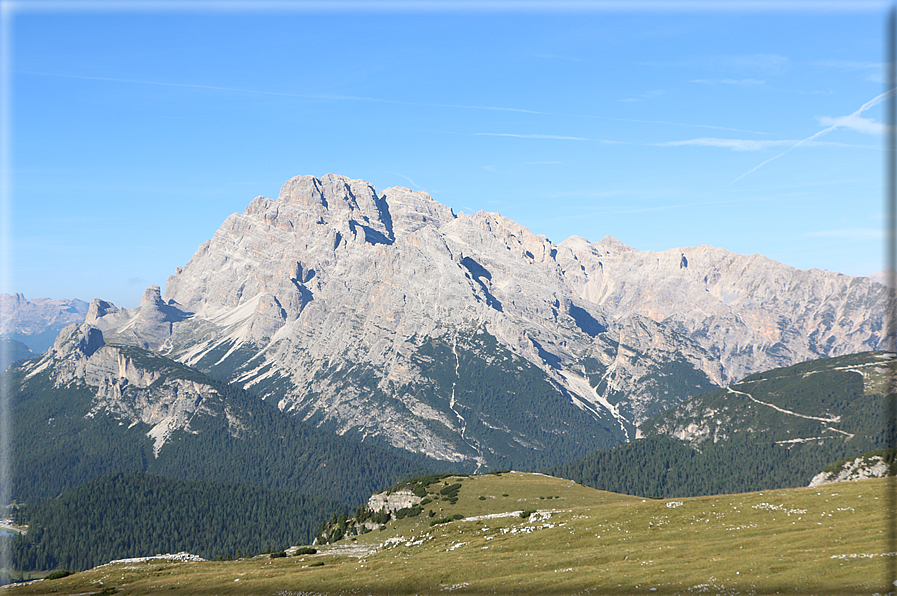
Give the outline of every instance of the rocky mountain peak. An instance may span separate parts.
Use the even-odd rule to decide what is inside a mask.
[[[387,204],[394,234],[398,236],[411,233],[424,227],[431,226],[435,228],[439,228],[456,217],[451,208],[436,201],[427,193],[422,191],[414,191],[404,187],[398,186],[385,189],[381,197]]]
[[[120,309],[111,303],[95,297],[90,303],[86,317],[85,322],[91,324],[96,324],[101,318],[119,311]]]
[[[177,366],[173,363],[148,352],[143,352],[142,357],[134,358],[139,352],[129,347],[106,343],[103,332],[96,326],[86,323],[76,323],[68,326],[58,335],[53,349],[41,358],[23,364],[26,380],[40,373],[48,373],[57,387],[70,387],[73,383],[88,387],[94,397],[87,419],[103,413],[130,425],[140,422],[151,425],[147,434],[154,442],[153,454],[158,457],[160,449],[177,429],[190,430],[190,421],[195,413],[203,409],[207,399],[218,395],[216,390],[200,380],[181,378],[176,374]],[[125,321],[125,326],[139,319],[138,309],[118,309],[105,315],[113,320]],[[145,307],[171,308],[169,304],[155,305],[159,287],[147,290]],[[122,335],[115,339],[132,340],[128,343],[140,344],[141,340],[135,336]],[[101,323],[108,324],[110,320],[99,317]]]
[[[388,209],[371,184],[361,180],[354,180],[344,176],[328,174],[320,178],[308,175],[295,177],[286,182],[281,188],[277,201],[277,208],[284,208],[287,214],[301,214],[319,224],[331,224],[343,229],[349,221],[359,225],[369,226],[387,238],[392,238],[391,222],[389,216]],[[253,214],[252,210],[248,209],[246,215]]]
[[[587,254],[598,257],[610,257],[632,252],[638,252],[637,250],[629,246],[610,235],[606,235],[601,241],[595,243],[577,235],[573,235],[560,243],[558,247],[565,258],[578,258],[577,255],[583,254]]]
[[[172,331],[172,324],[185,318],[188,314],[179,308],[176,303],[166,303],[162,298],[159,286],[153,285],[144,291],[136,323],[134,327],[136,333],[140,335],[143,342],[142,347],[146,347],[168,338]]]
[[[105,345],[102,332],[94,326],[86,323],[73,323],[62,330],[54,343],[53,352],[57,358],[64,358],[68,356],[73,356],[77,358],[88,358]]]
[[[141,303],[141,308],[155,308],[157,309],[165,305],[164,301],[162,300],[160,287],[156,285],[152,285],[143,292]]]
[[[313,210],[327,209],[344,210],[357,210],[369,217],[377,212],[376,200],[378,197],[371,184],[362,180],[354,180],[344,176],[331,174],[327,174],[319,178],[309,175],[297,176],[287,181],[281,188],[278,199],[282,204],[289,204],[300,205]]]
[[[636,249],[626,244],[610,235],[606,235],[598,242],[596,247],[600,250],[604,250],[606,254],[610,255],[636,251]]]

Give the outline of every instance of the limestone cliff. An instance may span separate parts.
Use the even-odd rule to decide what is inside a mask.
[[[76,383],[85,384],[95,391],[95,401],[87,416],[107,415],[131,425],[142,422],[153,426],[147,435],[153,439],[156,456],[174,431],[181,429],[188,431],[191,417],[202,408],[205,400],[218,394],[214,389],[206,384],[187,379],[170,377],[168,370],[139,361],[140,356],[126,346],[106,344],[102,332],[96,327],[86,323],[68,325],[59,335],[52,349],[41,358],[27,363],[24,368],[26,380],[44,370],[52,370],[55,386],[64,387]],[[234,432],[238,432],[240,423],[234,419],[232,425]]]

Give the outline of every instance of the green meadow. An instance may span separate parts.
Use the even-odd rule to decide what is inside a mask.
[[[456,503],[441,499],[425,505],[422,515],[388,522],[384,528],[318,548],[317,554],[272,558],[265,554],[246,560],[179,563],[162,560],[108,565],[62,578],[6,588],[9,594],[267,594],[280,596],[422,594],[806,594],[835,595],[887,593],[886,576],[889,562],[885,516],[889,480],[875,479],[817,487],[674,499],[649,499],[594,490],[569,481],[540,474],[508,473],[444,478],[430,488],[461,482]],[[464,518],[430,526],[432,521],[461,514]]]

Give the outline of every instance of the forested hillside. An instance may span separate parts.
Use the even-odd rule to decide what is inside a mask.
[[[814,475],[833,462],[845,456],[845,445],[800,445],[789,448],[767,441],[740,441],[706,445],[698,449],[686,442],[670,437],[660,435],[643,438],[612,449],[599,451],[579,460],[547,469],[546,473],[580,482],[586,486],[626,494],[648,497],[675,498],[806,486]]]
[[[407,457],[315,428],[236,387],[210,378],[189,367],[129,346],[126,351],[132,361],[162,374],[150,388],[159,387],[173,379],[186,379],[209,388],[208,397],[190,418],[188,427],[175,430],[155,454],[150,424],[129,419],[116,410],[94,411],[97,388],[75,381],[58,387],[49,368],[26,377],[21,365],[10,370],[13,457],[12,468],[13,501],[29,503],[47,500],[105,474],[122,471],[154,474],[171,478],[239,483],[325,497],[355,505],[365,501],[371,493],[393,484],[398,478],[425,471],[429,463],[422,458]],[[127,386],[120,407],[136,389]]]
[[[808,485],[813,476],[837,460],[886,447],[885,377],[889,363],[879,351],[828,359],[823,359],[753,375],[728,388],[702,394],[639,425],[642,438],[612,449],[597,451],[582,459],[547,469],[548,473],[581,482],[587,486],[629,494],[666,498],[741,492]]]
[[[292,545],[310,543],[322,520],[335,511],[345,509],[345,505],[332,500],[237,484],[191,482],[131,473],[114,473],[84,484],[49,502],[27,506],[19,510],[17,522],[29,525],[28,533],[13,539],[13,565],[18,570],[43,570],[60,568],[82,570],[116,559],[186,551],[204,558],[250,556],[264,551],[281,550]]]

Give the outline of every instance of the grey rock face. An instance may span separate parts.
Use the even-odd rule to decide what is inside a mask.
[[[800,271],[757,255],[738,255],[713,247],[682,248],[656,253],[636,250],[609,236],[596,244],[575,236],[557,245],[496,213],[455,214],[426,194],[399,187],[378,193],[368,182],[329,175],[295,177],[283,185],[277,200],[257,196],[242,214],[233,214],[167,282],[164,301],[151,287],[140,308],[125,312],[98,303],[91,321],[111,339],[153,348],[203,369],[227,370],[230,377],[312,423],[447,460],[482,463],[495,457],[503,443],[548,448],[503,418],[488,419],[474,394],[458,394],[478,357],[481,369],[512,371],[513,357],[538,368],[542,386],[594,420],[593,433],[605,433],[611,442],[625,440],[639,422],[694,395],[753,372],[813,358],[873,349],[881,342],[884,288],[873,281],[820,271]],[[476,339],[484,333],[497,341],[497,348]]]
[[[53,352],[61,359],[73,353],[79,358],[88,358],[105,344],[102,334],[97,328],[84,323],[80,324],[74,323],[65,328],[59,335],[54,343]]]
[[[737,255],[720,248],[706,246],[679,248],[658,253],[634,250],[609,237],[596,244],[574,237],[559,244],[559,262],[567,269],[570,287],[578,297],[604,307],[606,313],[616,318],[632,314],[644,315],[692,339],[716,356],[724,366],[724,382],[731,382],[753,372],[785,366],[815,358],[836,356],[877,349],[881,343],[886,288],[869,280],[820,270],[800,271],[759,255]]]
[[[106,301],[95,299],[91,302],[86,318],[86,322],[96,326],[109,336],[112,343],[123,343],[149,349],[157,349],[170,338],[174,324],[189,318],[191,314],[172,301],[166,302],[162,300],[159,286],[152,285],[143,293],[140,307],[132,309],[121,309]]]
[[[154,440],[155,456],[174,431],[180,429],[189,430],[189,421],[194,413],[203,408],[203,401],[218,394],[208,385],[182,379],[167,379],[159,385],[153,385],[162,376],[163,371],[138,365],[122,346],[107,345],[100,329],[87,323],[69,325],[59,335],[53,349],[42,358],[26,365],[26,379],[48,368],[55,375],[54,382],[57,387],[68,386],[72,383],[82,383],[96,390],[95,402],[87,416],[108,415],[129,424],[142,422],[153,426],[147,434]],[[239,426],[239,421],[233,421],[235,428]]]
[[[95,324],[99,322],[102,317],[105,324],[111,324],[114,315],[121,310],[112,304],[103,300],[94,298],[91,302],[84,322],[91,324]]]

